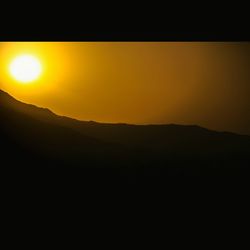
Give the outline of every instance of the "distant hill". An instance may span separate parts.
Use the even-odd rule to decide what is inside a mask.
[[[6,165],[16,166],[22,164],[35,168],[36,166],[43,167],[65,166],[70,167],[93,168],[140,169],[150,169],[149,173],[155,169],[165,169],[168,173],[187,174],[193,174],[197,175],[214,171],[221,171],[226,174],[229,169],[247,169],[250,164],[250,136],[236,134],[228,132],[216,132],[194,125],[185,126],[172,124],[166,125],[139,125],[99,123],[91,121],[81,121],[57,115],[49,110],[20,102],[5,92],[0,90],[0,102],[1,138],[2,158]]]

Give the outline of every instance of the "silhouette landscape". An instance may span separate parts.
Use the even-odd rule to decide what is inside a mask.
[[[100,171],[100,173],[110,174],[110,171],[124,175],[151,176],[188,176],[211,175],[233,175],[249,173],[250,159],[250,136],[226,132],[218,132],[194,125],[177,125],[173,124],[161,125],[141,125],[100,123],[92,121],[81,121],[63,116],[59,116],[47,109],[20,102],[4,91],[0,90],[0,97],[1,107],[0,111],[1,123],[1,156],[4,168],[15,169],[29,169],[36,171],[44,169],[55,170],[72,168],[84,171]]]
[[[19,180],[32,179],[37,175],[41,181],[51,175],[54,184],[55,178],[70,180],[66,177],[72,173],[72,181],[78,177],[81,184],[83,178],[108,182],[114,179],[119,182],[117,175],[127,180],[141,180],[149,181],[162,179],[164,184],[167,176],[248,176],[250,163],[249,66],[250,44],[243,42],[203,42],[129,41],[94,41],[14,42],[0,42],[0,102],[1,170],[9,172],[12,179],[14,173]]]

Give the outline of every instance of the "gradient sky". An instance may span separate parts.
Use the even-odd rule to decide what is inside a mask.
[[[72,117],[83,120],[93,120],[101,122],[144,124],[160,123],[195,124],[215,130],[229,131],[250,134],[250,43],[212,42],[67,42],[63,43],[53,42],[18,42],[14,43],[2,42],[0,46],[0,88],[22,101],[51,109],[55,113]],[[12,79],[8,71],[9,64],[17,55],[27,53],[32,54],[40,59],[44,69],[42,77],[33,83],[24,85]]]

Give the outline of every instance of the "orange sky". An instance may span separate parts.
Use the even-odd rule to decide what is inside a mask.
[[[118,122],[142,124],[155,123],[195,124],[217,130],[226,130],[250,134],[250,69],[249,65],[250,53],[250,43],[194,42],[81,42],[50,43],[26,42],[9,43],[2,42],[0,46],[0,88],[8,92],[16,98],[25,102],[48,108],[58,114],[74,117],[83,120],[93,120],[103,122]],[[40,79],[30,84],[24,85],[17,82],[9,75],[8,66],[14,57],[23,53],[28,53],[38,57],[42,63],[44,71]]]

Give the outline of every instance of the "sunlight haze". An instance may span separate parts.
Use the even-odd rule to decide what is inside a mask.
[[[250,115],[249,98],[250,94],[249,71],[250,43],[212,42],[208,43],[204,42],[0,42],[0,88],[21,101],[47,108],[58,114],[84,120],[92,120],[102,122],[142,124],[163,123],[194,124],[216,130],[229,131],[250,134]],[[20,55],[29,55],[33,57],[31,61],[24,58],[15,61]],[[22,84],[22,82],[29,82],[29,84]],[[22,75],[25,69],[26,74]]]

